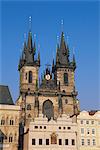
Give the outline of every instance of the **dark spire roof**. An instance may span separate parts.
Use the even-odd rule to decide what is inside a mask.
[[[28,41],[27,45],[28,49],[32,50],[32,34],[30,30],[28,36]]]
[[[37,66],[35,65],[40,66],[40,60],[37,58],[35,61],[34,57],[36,53],[36,46],[35,41],[33,46],[32,37],[32,33],[30,30],[28,34],[28,40],[26,45],[26,42],[24,42],[24,46],[21,59],[20,58],[19,65],[19,69],[18,67],[19,71],[22,67],[22,66],[26,66],[24,65],[29,66],[35,66],[33,65]]]
[[[56,61],[57,66],[59,63],[59,65],[64,67],[67,66],[68,66],[69,62],[69,51],[68,44],[66,47],[66,43],[64,38],[64,34],[62,31],[61,35],[60,48],[58,43],[57,48]]]
[[[10,105],[14,105],[12,98],[10,93],[9,88],[8,86],[0,85],[0,104]]]

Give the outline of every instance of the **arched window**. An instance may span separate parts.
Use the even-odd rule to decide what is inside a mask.
[[[1,125],[5,125],[5,120],[3,116],[1,120]]]
[[[11,133],[9,136],[9,141],[10,143],[13,142],[13,135]]]
[[[32,71],[29,71],[29,83],[32,83]]]
[[[27,106],[27,110],[31,110],[31,105],[29,103]]]
[[[43,111],[44,117],[45,115],[48,119],[48,120],[52,119],[50,118],[54,116],[53,104],[52,101],[49,100],[49,99],[47,100],[43,103]]]
[[[68,84],[68,73],[64,73],[64,83],[67,84]]]
[[[10,125],[14,125],[14,120],[12,118],[10,121]]]

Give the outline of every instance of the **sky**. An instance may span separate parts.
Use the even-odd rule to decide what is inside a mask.
[[[19,59],[21,55],[23,48],[23,43],[27,38],[28,33],[29,29],[29,16],[32,16],[32,27],[33,41],[36,41],[37,48],[37,52],[40,51],[41,58],[41,62],[40,73],[44,70],[47,64],[51,64],[54,57],[55,59],[56,51],[56,46],[58,41],[59,43],[62,29],[61,20],[63,20],[63,29],[66,41],[68,43],[70,50],[70,59],[72,58],[73,50],[75,54],[77,66],[75,73],[75,78],[76,88],[78,92],[77,98],[79,99],[80,103],[81,110],[91,110],[100,109],[100,95],[99,93],[100,89],[99,85],[100,85],[99,75],[100,77],[99,54],[99,47],[100,49],[99,42],[99,16],[99,8],[100,4],[99,1],[74,1],[59,1],[27,1],[7,1],[3,0],[0,4],[1,9],[0,18],[0,61],[0,84],[9,86],[14,102],[18,98],[19,94],[19,76],[18,67]],[[36,37],[33,37],[35,33]]]

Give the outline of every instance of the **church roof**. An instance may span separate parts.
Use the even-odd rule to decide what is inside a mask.
[[[9,88],[8,86],[0,85],[0,104],[14,105],[12,98],[10,93]]]

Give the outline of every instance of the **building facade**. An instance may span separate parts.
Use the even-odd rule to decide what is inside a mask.
[[[19,132],[19,121],[20,107],[15,105],[14,104],[11,97],[8,86],[0,86],[0,150],[18,150],[18,146]]]
[[[82,113],[81,111],[77,118],[78,132],[78,142],[79,142],[78,144],[79,150],[99,150],[100,148],[100,111],[89,111],[91,112],[86,111],[82,111]]]

